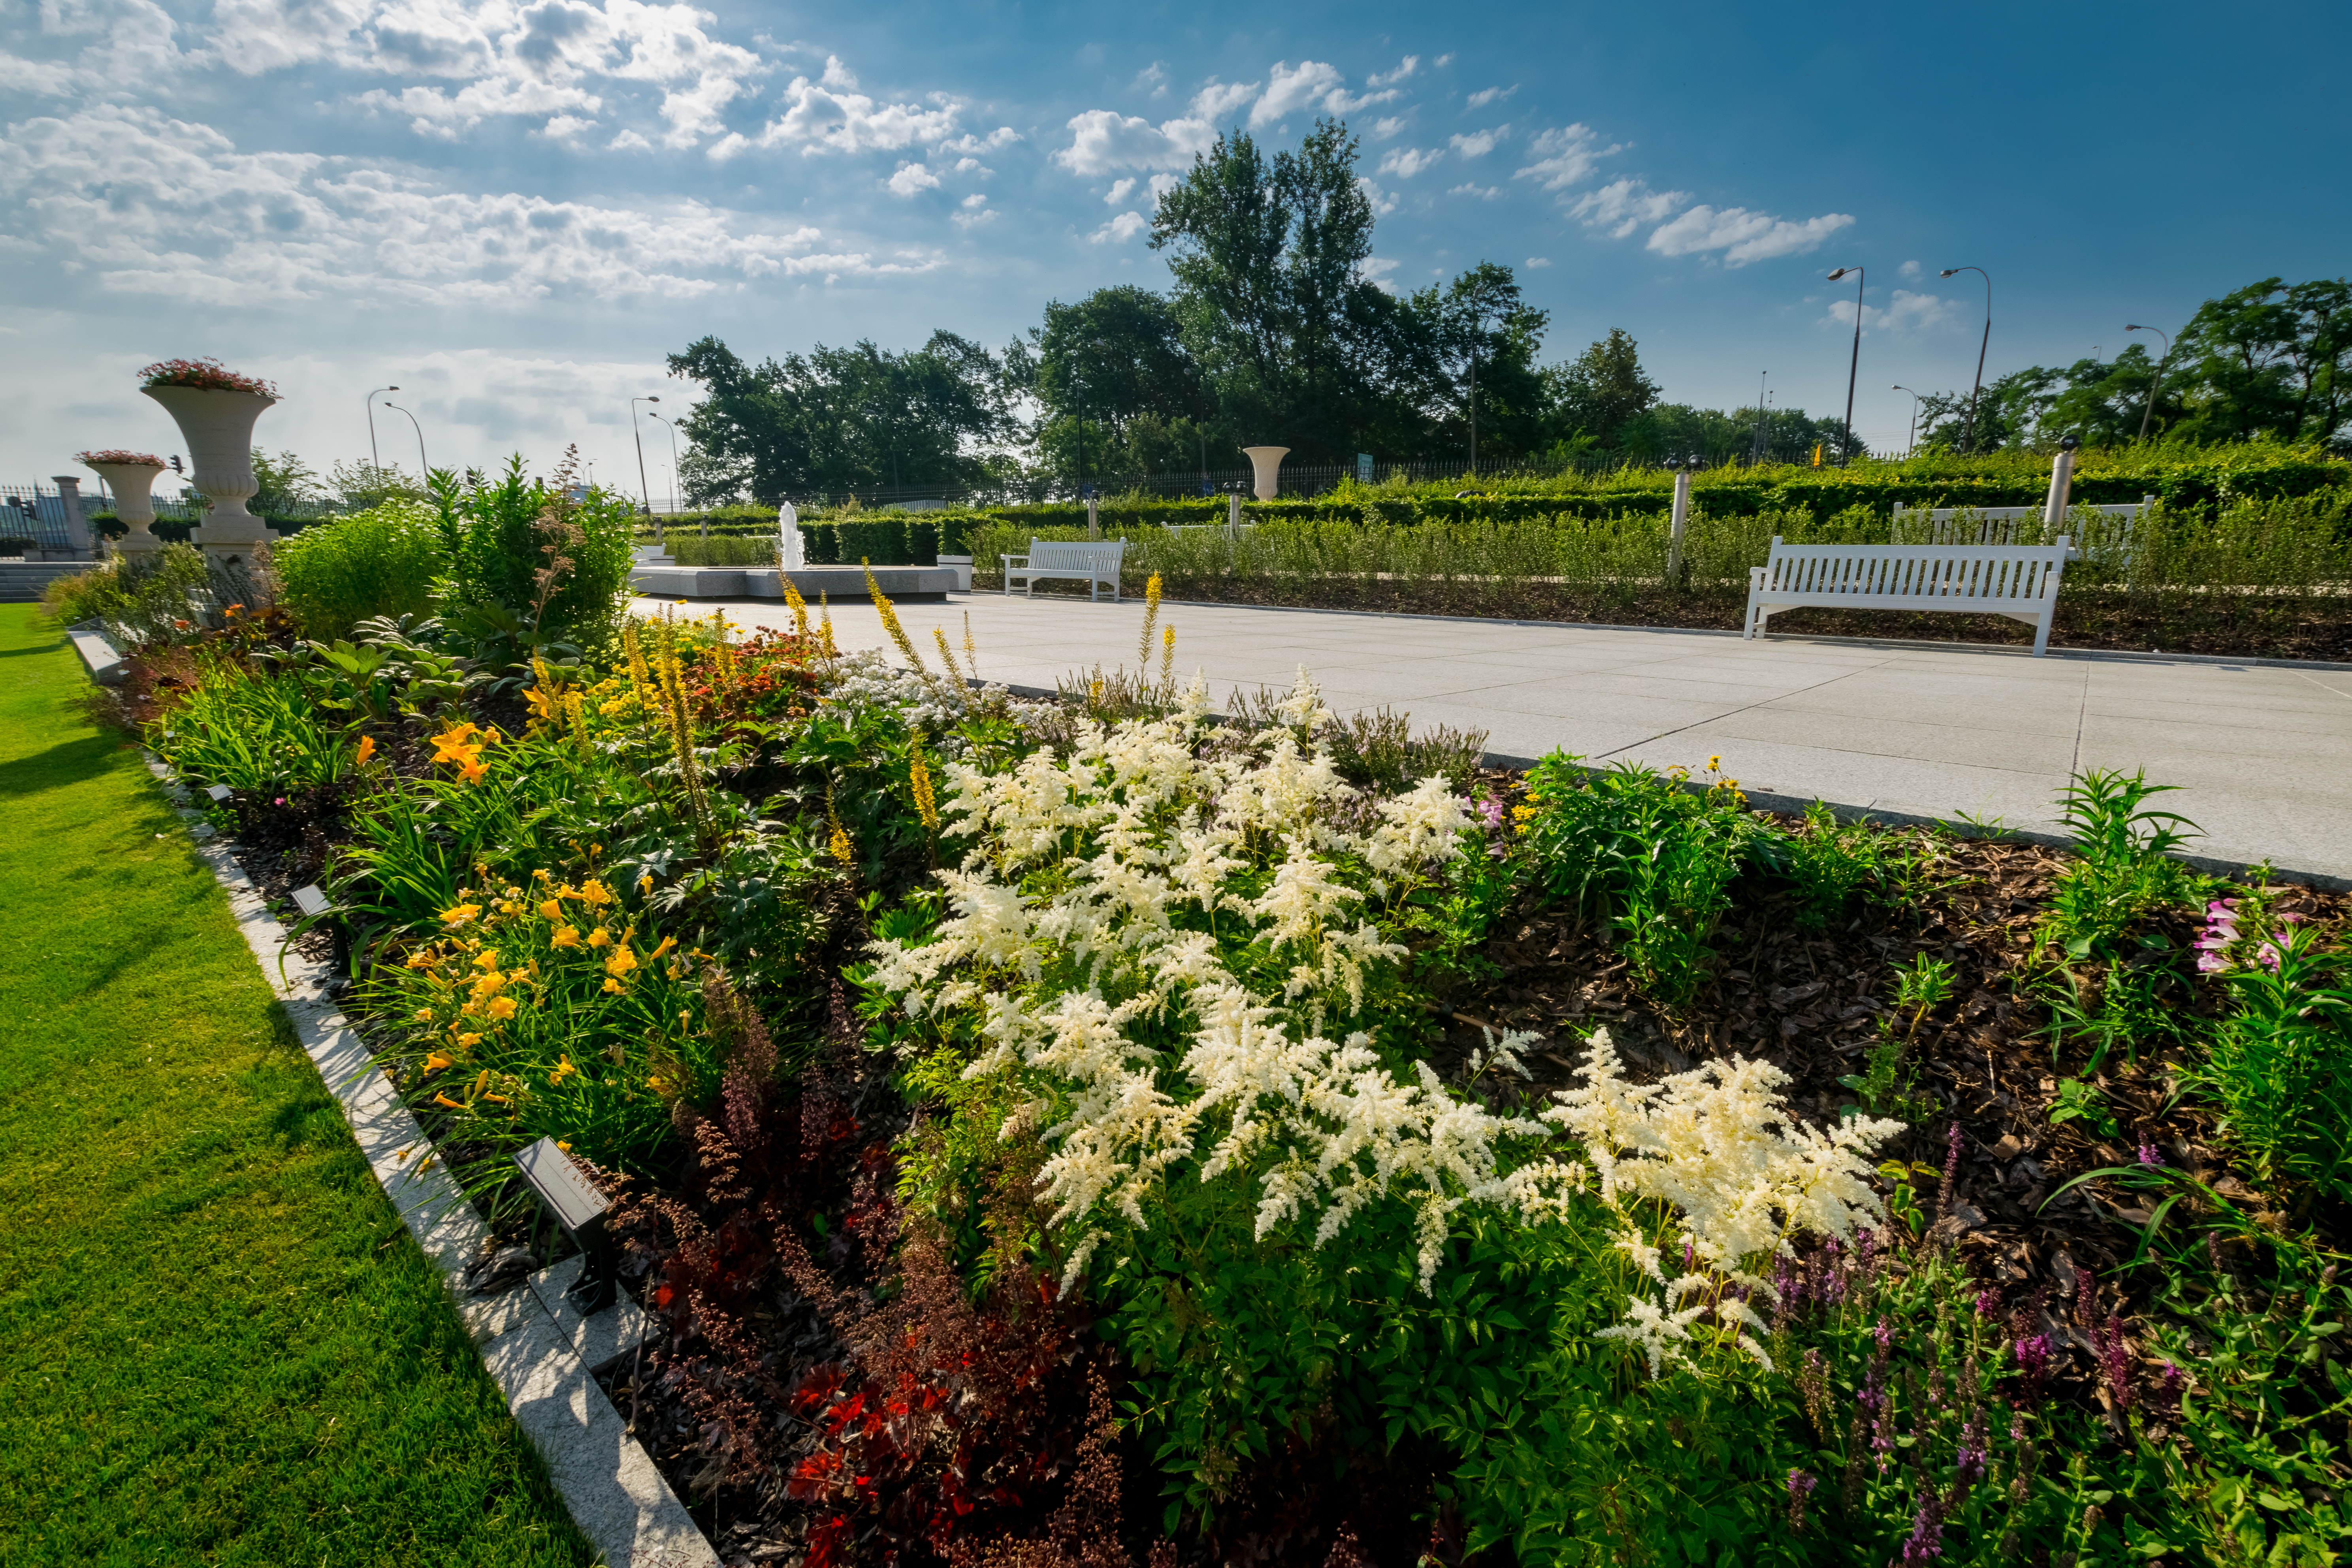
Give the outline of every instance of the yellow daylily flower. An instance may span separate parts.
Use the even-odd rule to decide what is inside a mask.
[[[609,977],[603,983],[602,989],[604,993],[611,994],[620,994],[625,993],[625,989],[618,980]]]
[[[576,926],[565,925],[556,931],[551,940],[551,945],[557,948],[578,948],[581,944],[580,933]]]
[[[424,1070],[428,1074],[443,1070],[455,1064],[455,1058],[445,1052],[436,1051],[429,1054],[424,1065]]]
[[[636,967],[638,961],[625,945],[616,948],[605,962],[605,968],[608,973],[616,977],[625,975]]]
[[[441,913],[440,918],[445,924],[453,928],[463,925],[481,914],[482,905],[471,903],[461,903]]]
[[[612,944],[614,939],[609,931],[600,927],[592,933],[587,940],[587,945],[593,949],[601,949]]]
[[[550,922],[561,921],[562,912],[560,902],[557,899],[550,899],[538,906],[539,913]]]
[[[487,1006],[488,1015],[495,1020],[503,1021],[512,1018],[517,1011],[517,1003],[512,997],[501,995],[491,1000]]]

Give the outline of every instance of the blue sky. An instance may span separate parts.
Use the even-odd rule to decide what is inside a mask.
[[[863,337],[903,348],[944,326],[999,346],[1036,321],[1043,303],[1119,280],[1165,286],[1165,264],[1143,242],[1152,191],[1223,128],[1293,144],[1320,111],[1356,129],[1379,211],[1375,276],[1407,289],[1485,258],[1508,262],[1552,320],[1548,358],[1623,326],[1672,399],[1722,406],[1752,401],[1764,370],[1778,404],[1830,411],[1844,401],[1853,286],[1822,281],[1839,265],[1868,268],[1857,425],[1874,446],[1900,445],[1911,401],[1888,388],[1966,385],[1983,318],[1975,264],[1995,279],[1990,374],[2123,349],[2126,321],[2177,328],[2204,298],[2264,276],[2328,277],[2347,270],[2346,118],[2330,101],[2352,29],[2344,6],[1957,5],[1900,7],[896,5],[856,9],[572,0],[5,0],[0,37],[0,483],[65,471],[83,446],[174,449],[171,423],[133,388],[150,359],[208,353],[281,384],[257,437],[318,461],[366,455],[365,391],[397,382],[438,466],[522,449],[542,463],[576,440],[604,479],[635,479],[626,399],[688,391],[661,373],[662,355],[709,331],[749,356]],[[383,456],[415,462],[408,422],[378,413]],[[647,426],[652,489],[667,489],[667,435]]]

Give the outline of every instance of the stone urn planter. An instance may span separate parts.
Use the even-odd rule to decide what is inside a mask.
[[[1252,462],[1255,475],[1254,493],[1260,501],[1272,501],[1276,496],[1278,469],[1281,460],[1291,448],[1281,447],[1262,446],[1242,448]]]
[[[192,486],[215,503],[192,538],[207,555],[225,564],[246,564],[270,536],[265,521],[248,511],[244,502],[259,489],[251,461],[253,427],[259,416],[278,400],[274,395],[253,391],[181,384],[150,384],[141,389],[173,415],[192,457]]]
[[[100,475],[114,498],[116,516],[127,526],[124,535],[113,543],[116,551],[126,555],[142,554],[161,548],[163,542],[151,531],[155,516],[151,497],[152,484],[165,466],[162,459],[149,455],[121,451],[78,453],[79,459]]]

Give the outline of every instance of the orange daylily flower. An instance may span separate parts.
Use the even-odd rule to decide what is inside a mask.
[[[445,1093],[436,1093],[435,1102],[446,1108],[457,1110],[464,1110],[468,1108],[462,1102],[451,1100]]]
[[[453,927],[463,925],[481,914],[482,905],[471,903],[462,903],[442,913],[440,918],[446,925]]]
[[[373,736],[362,735],[355,752],[355,763],[363,764],[371,759],[376,749],[375,742]]]
[[[454,1065],[455,1058],[445,1052],[436,1051],[430,1054],[424,1064],[424,1070],[427,1073],[437,1072]]]

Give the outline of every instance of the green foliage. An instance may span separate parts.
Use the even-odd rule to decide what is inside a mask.
[[[2208,1041],[2205,1057],[2183,1069],[2183,1081],[2223,1108],[2225,1130],[2259,1180],[2352,1202],[2352,981],[2343,952],[2328,950],[2311,927],[2287,924],[2270,938],[2267,962],[2261,958],[2226,975],[2234,1008]]]
[[[354,768],[355,742],[344,722],[325,721],[306,683],[296,675],[257,673],[239,662],[224,659],[153,728],[152,742],[188,777],[204,783],[225,784],[236,791],[269,795],[289,789],[333,784]]]
[[[433,510],[415,501],[390,500],[376,507],[313,526],[276,547],[272,555],[279,578],[282,602],[316,637],[343,637],[360,621],[378,616],[422,616],[431,609],[437,582],[449,569],[442,533]]]
[[[167,544],[159,550],[117,558],[84,573],[53,580],[44,593],[44,603],[58,620],[68,625],[98,621],[116,643],[126,649],[184,641],[199,632],[212,617],[197,605],[215,586],[213,567],[200,550],[186,544]]]
[[[1525,850],[1535,861],[1537,879],[1549,897],[1606,915],[1637,977],[1664,1001],[1675,1005],[1693,995],[1705,975],[1711,931],[1730,904],[1729,889],[1759,828],[1743,811],[1743,798],[1731,780],[1715,780],[1700,790],[1640,764],[1620,763],[1602,773],[1588,773],[1574,756],[1554,752],[1528,773],[1528,804],[1520,808]]]
[[[1861,820],[1841,824],[1826,805],[1817,800],[1807,806],[1801,829],[1769,840],[1778,868],[1790,880],[1797,907],[1797,924],[1803,929],[1820,931],[1843,915],[1865,886],[1891,893],[1910,872],[1909,861],[1887,834]]]
[[[499,610],[521,618],[531,637],[541,641],[562,637],[587,647],[609,636],[625,602],[635,512],[625,499],[598,489],[573,497],[569,458],[546,482],[531,477],[518,454],[495,480],[470,474],[463,482],[445,469],[433,475],[433,492],[449,563],[448,603],[467,611]]]

